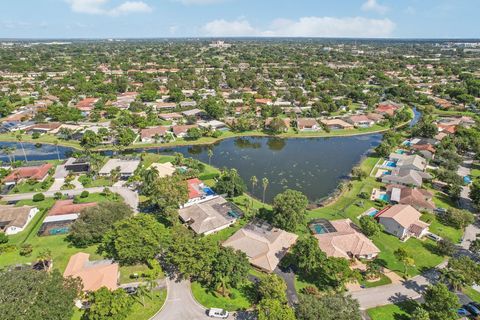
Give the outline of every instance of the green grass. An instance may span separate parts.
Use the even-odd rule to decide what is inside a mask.
[[[54,136],[49,134],[45,134],[41,135],[38,139],[33,139],[31,135],[24,134],[22,137],[22,142],[38,143],[53,144],[58,140],[58,145],[76,148],[77,149],[81,149],[80,142],[73,140],[61,140]],[[0,141],[13,142],[18,142],[15,134],[7,133],[3,134],[0,134]]]
[[[13,187],[9,193],[10,194],[28,193],[33,192],[43,192],[48,190],[52,185],[54,181],[55,180],[51,177],[47,177],[45,181],[41,182],[34,182],[24,181],[17,184]]]
[[[459,243],[461,240],[463,235],[463,231],[443,224],[437,219],[435,214],[429,213],[423,213],[421,219],[421,220],[430,223],[429,231],[442,237],[442,238],[446,238],[450,239],[453,243]]]
[[[78,180],[86,188],[101,187],[112,186],[112,182],[111,179],[106,178],[102,177],[98,177],[95,179],[90,179],[86,178],[86,175],[81,175]],[[83,184],[82,181],[84,178],[87,183]]]
[[[137,264],[139,265],[127,266],[121,266],[120,269],[120,283],[122,284],[134,282],[139,282],[144,281],[141,274],[149,270],[148,266],[144,264]],[[131,278],[131,277],[134,273],[138,274],[139,278],[138,279],[134,278]],[[164,276],[162,273],[159,277],[159,278],[163,278]]]
[[[379,280],[375,281],[371,281],[363,280],[359,283],[367,288],[371,288],[380,286],[387,285],[392,283],[390,278],[382,274]]]
[[[479,178],[480,176],[480,164],[478,163],[474,163],[472,167],[471,174],[472,177],[475,178]]]
[[[251,303],[248,297],[251,290],[251,283],[247,283],[242,286],[238,289],[230,289],[230,297],[224,297],[214,292],[211,292],[196,282],[192,282],[192,292],[195,299],[202,305],[207,308],[221,308],[230,311],[243,310],[251,308]]]
[[[469,298],[478,303],[480,303],[480,292],[479,292],[475,290],[471,287],[467,287],[462,290],[464,294],[466,294]]]
[[[410,320],[411,314],[414,310],[417,305],[414,301],[406,301],[396,304],[392,304],[374,308],[366,310],[369,316],[372,320]]]
[[[127,316],[126,320],[148,320],[158,312],[163,305],[166,299],[167,292],[164,288],[160,290],[151,292],[149,295],[145,296],[145,306],[143,306],[140,298],[132,297],[133,301],[134,300],[130,314]],[[81,320],[84,312],[76,308],[75,307],[74,313],[71,320]]]
[[[417,275],[423,271],[439,264],[444,260],[443,257],[436,255],[433,251],[435,244],[433,241],[425,239],[426,240],[420,240],[412,237],[405,242],[400,241],[397,237],[384,233],[380,233],[372,238],[373,242],[381,251],[377,259],[377,261],[381,262],[389,269],[401,275],[404,273],[404,266],[394,255],[395,250],[401,248],[405,249],[414,260],[416,265],[408,268],[408,275],[409,277]]]

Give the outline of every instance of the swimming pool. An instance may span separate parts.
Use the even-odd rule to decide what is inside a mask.
[[[202,191],[206,194],[205,195],[209,196],[211,195],[215,195],[215,193],[211,188],[207,187],[206,187],[202,189],[204,190]]]
[[[312,226],[315,233],[316,234],[323,234],[327,233],[327,231],[325,227],[323,225],[319,224],[316,224],[312,225]]]
[[[369,212],[368,213],[369,216],[373,217],[380,211],[376,209],[375,209]]]
[[[397,162],[391,161],[386,161],[384,164],[385,166],[395,168],[397,166],[396,163]]]
[[[401,149],[397,149],[396,152],[396,154],[405,154],[406,151]]]
[[[469,184],[473,181],[472,180],[469,176],[465,176],[463,179],[464,183],[468,185]]]
[[[381,201],[389,202],[390,200],[389,196],[387,195],[389,194],[383,194],[379,195],[378,199],[383,200]]]

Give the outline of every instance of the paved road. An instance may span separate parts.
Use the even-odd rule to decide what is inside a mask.
[[[161,311],[151,318],[153,320],[189,320],[210,319],[206,313],[206,309],[197,303],[192,296],[190,283],[188,280],[176,281],[168,278],[166,282],[167,286],[167,296],[165,304],[161,310]]]
[[[110,187],[109,189],[113,192],[119,194],[130,207],[136,212],[138,211],[138,195],[136,192],[124,187]],[[103,191],[104,187],[96,187],[94,188],[82,188],[70,190],[64,190],[60,191],[64,194],[70,196],[80,195],[83,191],[87,191],[91,193],[99,193]],[[23,193],[19,194],[6,195],[2,196],[2,200],[7,201],[16,201],[21,200],[32,199],[35,193]],[[51,190],[42,193],[47,197],[53,197],[55,193],[59,191]]]

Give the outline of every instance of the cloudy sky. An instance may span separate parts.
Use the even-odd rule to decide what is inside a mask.
[[[480,38],[480,20],[477,15],[480,10],[480,0],[0,0],[0,38],[139,38],[150,37],[269,36],[336,37],[401,38]]]

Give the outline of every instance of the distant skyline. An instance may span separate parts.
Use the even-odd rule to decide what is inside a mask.
[[[387,38],[480,38],[479,0],[296,0],[99,0],[9,0],[0,2],[0,38],[149,38],[182,37],[313,37]]]

